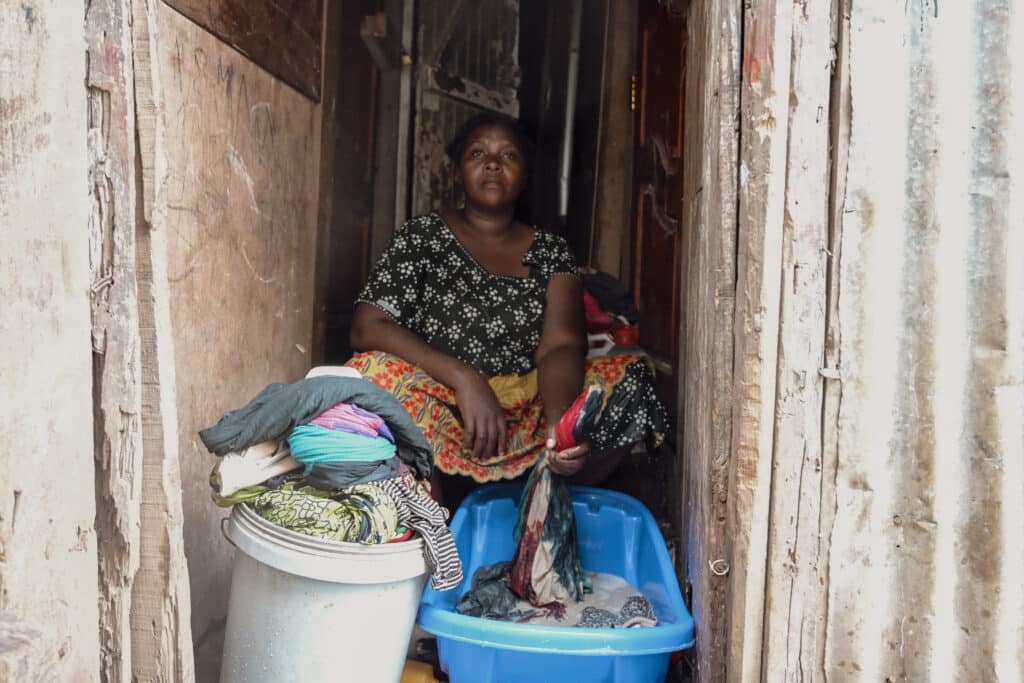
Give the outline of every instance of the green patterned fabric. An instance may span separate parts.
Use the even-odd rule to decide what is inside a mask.
[[[278,489],[284,485],[290,483],[305,487],[304,478],[300,469],[273,477],[262,483],[237,490],[229,496],[219,495],[213,481],[217,471],[215,467],[210,476],[211,488],[211,494],[213,502],[220,507],[229,508],[237,504],[251,502],[267,491]],[[322,493],[327,496],[327,491]]]
[[[332,494],[309,487],[297,487],[291,481],[276,489],[264,491],[248,503],[253,510],[264,519],[279,526],[310,536],[328,540],[368,544],[386,543],[398,534],[398,510],[395,501],[378,487],[369,484],[357,485],[343,493],[337,492]]]

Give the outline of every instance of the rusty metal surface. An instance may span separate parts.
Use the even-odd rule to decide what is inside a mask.
[[[1020,43],[1024,13],[1012,0],[912,1],[905,3],[853,3],[850,19],[850,147],[838,279],[839,377],[841,392],[837,415],[836,522],[832,528],[825,669],[834,680],[891,681],[906,680],[1017,681],[1024,679],[1024,604],[1020,574],[1024,554],[1024,215],[1013,190],[1024,173],[1020,148],[1024,61]]]
[[[519,0],[479,0],[475,2],[464,0],[429,0],[420,4],[420,54],[423,61],[453,76],[466,79],[492,90],[516,89],[519,79],[517,64]]]
[[[417,27],[419,39],[419,64],[417,68],[417,100],[415,116],[412,211],[415,215],[438,209],[455,197],[455,185],[452,170],[444,154],[444,146],[462,122],[480,111],[491,110],[518,115],[517,91],[520,78],[518,64],[519,0],[482,0],[478,2],[463,0],[432,0],[421,3]]]

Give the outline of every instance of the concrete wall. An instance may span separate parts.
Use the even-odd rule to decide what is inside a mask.
[[[191,582],[193,635],[198,644],[225,617],[230,577],[231,548],[221,537],[219,522],[225,513],[211,503],[208,474],[215,461],[198,440],[197,430],[214,423],[226,411],[240,406],[270,382],[288,382],[301,378],[310,365],[319,161],[320,107],[249,62],[246,58],[172,10],[160,6],[158,55],[166,116],[168,275],[170,282],[185,526],[184,533]]]
[[[98,676],[97,554],[94,531],[92,390],[91,383],[86,118],[84,25],[82,4],[37,0],[0,4],[0,239],[4,245],[0,255],[0,415],[0,445],[5,450],[0,460],[0,680],[85,681]]]

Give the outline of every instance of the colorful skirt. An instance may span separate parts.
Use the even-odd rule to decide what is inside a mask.
[[[453,390],[437,382],[421,369],[383,351],[357,354],[347,364],[396,397],[404,406],[432,446],[436,466],[446,473],[468,476],[481,483],[518,477],[532,467],[544,452],[547,428],[538,389],[536,369],[527,374],[492,377],[489,382],[510,421],[505,453],[475,459],[462,449],[463,431]],[[612,355],[587,360],[584,384],[598,386],[605,390],[605,403],[599,420],[590,438],[593,452],[598,453],[646,441],[649,448],[660,446],[668,427],[667,412],[655,394],[653,375],[646,359],[637,355]]]

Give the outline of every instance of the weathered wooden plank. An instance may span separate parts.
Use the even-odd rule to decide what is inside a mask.
[[[839,372],[840,355],[839,293],[843,216],[845,205],[847,172],[849,158],[851,109],[849,55],[850,6],[853,0],[833,0],[836,12],[833,28],[833,41],[836,46],[836,62],[834,66],[830,115],[831,122],[830,139],[832,154],[832,174],[829,190],[829,221],[826,324],[824,354],[825,379],[822,414],[822,480],[831,483],[830,498],[835,501],[835,485],[838,467],[840,434],[840,405],[842,397],[842,378]],[[822,509],[823,521],[822,526],[834,527],[837,506],[834,504]],[[830,648],[823,642],[820,657],[825,671],[835,674],[835,662],[829,662]],[[827,540],[830,551],[832,536],[830,532]],[[831,589],[827,579],[826,591]],[[826,620],[826,636],[829,630]]]
[[[318,100],[321,92],[321,62],[323,19],[323,0],[162,0],[168,5],[217,36],[269,72],[313,99]]]
[[[411,87],[413,67],[405,58],[400,69],[380,73],[378,88],[377,142],[375,152],[374,199],[368,261],[373,264],[380,255],[397,224],[403,222],[408,212],[409,142],[409,119],[411,115]],[[395,25],[403,56],[409,54],[412,37],[412,0],[385,0],[390,25]],[[393,197],[393,201],[386,201],[386,197]]]
[[[760,678],[761,665],[776,378],[776,364],[779,337],[780,291],[785,204],[787,137],[794,5],[780,0],[750,0],[745,10],[741,100],[741,141],[737,301],[735,321],[735,376],[733,424],[734,460],[730,475],[729,535],[732,547],[729,599],[728,679],[741,682]]]
[[[213,645],[226,611],[232,549],[222,538],[218,515],[211,515],[207,479],[214,459],[203,448],[195,432],[272,381],[295,381],[308,371],[312,338],[321,116],[317,106],[172,9],[161,4],[158,12],[160,39],[153,47],[160,66],[167,180],[158,187],[167,193],[167,227],[154,229],[152,238],[166,237],[176,381],[185,540],[193,598],[192,623],[197,642]]]
[[[448,74],[434,67],[423,67],[420,72],[419,86],[478,108],[493,110],[514,116],[518,114],[517,90],[513,89],[494,90],[464,77]]]
[[[190,591],[183,536],[182,483],[180,474],[173,337],[170,320],[166,230],[167,224],[165,126],[159,64],[154,55],[158,41],[157,0],[132,0],[134,61],[134,84],[138,153],[138,201],[142,207],[137,228],[137,248],[141,369],[143,450],[140,516],[140,568],[133,588],[131,618],[133,645],[132,680],[179,681],[186,683],[195,679],[190,618]]]
[[[831,3],[810,4],[793,15],[788,129],[777,131],[787,137],[786,178],[778,357],[767,573],[765,591],[764,647],[762,681],[791,681],[825,678],[823,657],[828,596],[828,553],[834,507],[834,480],[829,480],[822,462],[822,401],[824,377],[821,372],[825,345],[829,215],[829,194],[824,191],[830,177],[829,130],[833,19]]]
[[[99,556],[101,679],[108,681],[130,680],[132,655],[131,620],[132,589],[139,566],[142,451],[140,372],[141,368],[136,277],[136,170],[131,9],[125,0],[97,0],[87,5],[86,30],[88,55],[87,94],[89,105],[89,144],[92,214],[89,226],[92,305],[96,476],[96,527]]]
[[[378,70],[383,72],[400,68],[402,64],[402,50],[400,33],[389,19],[388,13],[381,11],[364,16],[359,34],[371,55]],[[325,59],[325,69],[332,63],[329,55]],[[325,43],[330,50],[330,39]]]
[[[600,270],[616,276],[620,275],[624,243],[630,234],[624,228],[632,223],[631,179],[633,175],[633,113],[630,108],[631,78],[634,72],[637,12],[632,6],[611,0],[607,0],[605,10],[608,16],[603,70],[605,74],[604,91],[601,103],[601,124],[598,131],[600,138],[596,173],[597,177],[593,195],[593,265]]]
[[[726,526],[732,433],[733,351],[732,327],[735,307],[740,75],[740,9],[736,3],[699,3],[692,8],[689,18],[690,51],[688,64],[685,119],[689,121],[684,140],[684,228],[691,236],[688,263],[687,297],[680,368],[685,380],[680,383],[682,458],[684,478],[684,576],[692,591],[691,608],[697,616],[697,642],[690,659],[696,681],[718,682],[726,679],[727,602],[729,546]]]
[[[335,151],[337,146],[334,142],[339,89],[341,23],[337,19],[340,12],[348,3],[340,4],[334,3],[325,7],[324,66],[323,87],[320,112],[321,126],[318,193],[317,232],[316,240],[317,246],[314,291],[314,322],[312,340],[311,359],[314,366],[324,364],[327,351],[329,298],[332,285],[332,275],[330,271],[330,246],[333,227],[335,172]]]
[[[376,86],[379,76],[373,59],[360,39],[360,20],[376,7],[376,0],[351,0],[329,8],[332,19],[328,25],[333,34],[327,45],[334,58],[327,64],[332,79],[325,82],[322,128],[319,229],[317,255],[317,330],[322,327],[324,356],[329,363],[343,363],[351,353],[348,336],[355,299],[366,278],[374,189],[373,167],[376,131]],[[355,98],[347,97],[350,92],[366,92],[368,96]],[[341,92],[341,106],[336,106]],[[314,338],[314,348],[321,346]]]
[[[23,683],[47,683],[60,679],[56,670],[59,658],[53,643],[38,629],[32,627],[9,611],[0,610],[0,680]]]

